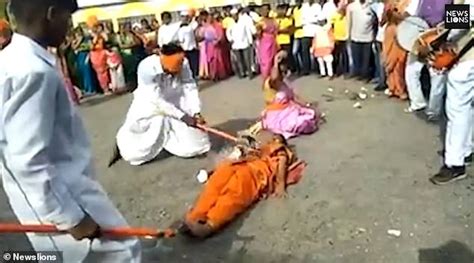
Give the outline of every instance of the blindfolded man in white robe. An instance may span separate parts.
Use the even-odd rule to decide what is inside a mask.
[[[138,68],[138,87],[133,94],[134,98],[127,114],[125,122],[119,130],[116,138],[120,157],[121,157],[132,165],[140,165],[150,161],[164,150],[178,157],[187,158],[193,157],[207,153],[211,147],[208,134],[194,127],[199,123],[203,123],[203,119],[200,114],[201,110],[201,104],[196,83],[193,78],[189,63],[185,58],[183,50],[177,45],[171,44],[161,47],[161,55],[152,55],[142,61]],[[113,165],[113,159],[109,165]]]

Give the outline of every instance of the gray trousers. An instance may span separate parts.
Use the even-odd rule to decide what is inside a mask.
[[[252,74],[253,55],[253,51],[251,47],[249,47],[249,48],[236,50],[232,50],[231,55],[231,59],[233,67],[233,68],[238,75],[240,77],[251,76]]]

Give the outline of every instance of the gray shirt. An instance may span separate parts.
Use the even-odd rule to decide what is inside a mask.
[[[348,8],[349,38],[351,41],[367,43],[374,41],[375,35],[375,29],[374,25],[377,20],[377,16],[370,7],[369,3],[363,4],[357,1],[356,1],[348,5],[347,10]]]

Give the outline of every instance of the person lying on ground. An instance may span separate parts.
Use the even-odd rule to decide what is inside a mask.
[[[240,152],[240,157],[233,157],[222,161],[217,165],[210,178],[191,210],[186,214],[182,230],[194,237],[205,238],[217,232],[260,199],[265,198],[269,195],[281,198],[286,196],[286,189],[287,185],[298,181],[305,166],[304,162],[297,162],[295,155],[288,145],[283,136],[266,131],[261,131],[257,137],[257,148],[250,148],[244,145],[235,146]]]

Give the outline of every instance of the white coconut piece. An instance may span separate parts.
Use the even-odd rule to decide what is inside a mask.
[[[401,231],[399,230],[394,229],[390,229],[387,231],[387,235],[388,234],[395,237],[400,237],[401,235]]]
[[[368,95],[365,93],[362,92],[358,94],[358,97],[362,100],[364,100],[368,98]]]
[[[196,176],[196,180],[197,179],[199,183],[204,184],[206,182],[207,182],[209,176],[208,175],[207,171],[201,169]]]

